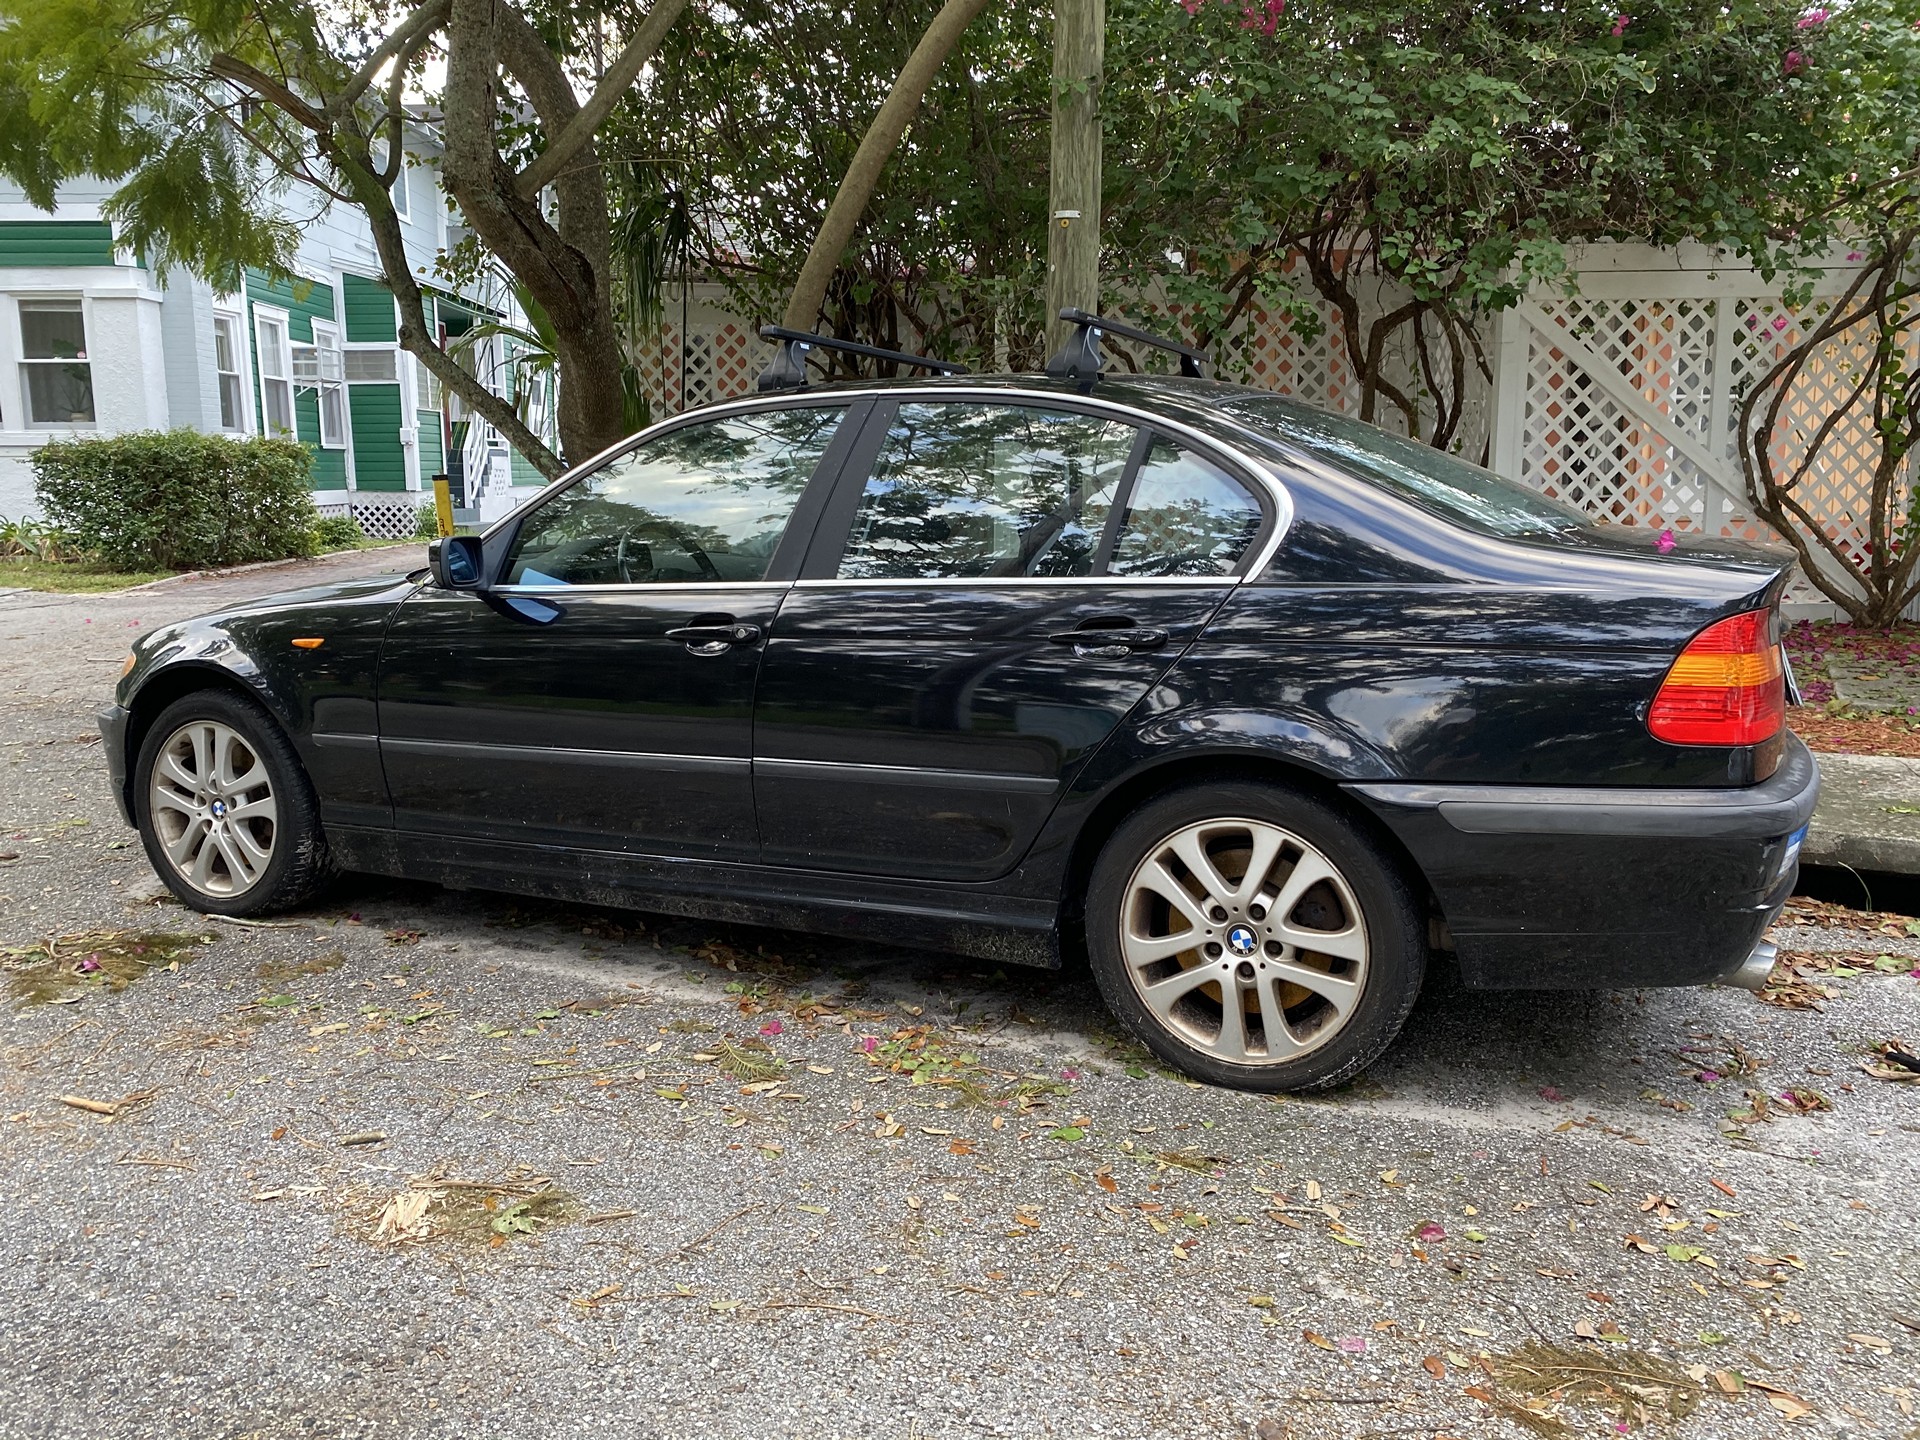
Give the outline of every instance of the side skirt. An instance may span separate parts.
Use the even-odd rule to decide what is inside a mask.
[[[338,863],[347,869],[448,885],[711,920],[778,927],[966,955],[1002,963],[1058,968],[1062,961],[1056,907],[1049,903],[961,889],[820,872],[795,872],[762,867],[429,835],[350,826],[329,826],[327,837]]]

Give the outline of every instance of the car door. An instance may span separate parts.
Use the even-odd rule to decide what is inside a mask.
[[[779,406],[745,408],[658,433],[544,499],[519,521],[488,537],[486,564],[495,584],[479,593],[423,587],[400,606],[383,649],[378,684],[380,743],[397,829],[431,835],[714,859],[753,859],[757,849],[750,775],[751,705],[764,642],[810,533],[808,485],[832,459],[849,405],[790,400]]]
[[[823,516],[801,578],[780,612],[763,663],[755,712],[754,787],[765,861],[786,866],[930,879],[990,880],[1015,866],[1081,765],[1198,634],[1273,521],[1262,491],[1192,444],[1138,425],[1124,412],[1063,402],[975,397],[901,400],[877,406]]]

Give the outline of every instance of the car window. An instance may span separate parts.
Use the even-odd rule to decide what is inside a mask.
[[[1130,492],[1108,573],[1117,576],[1229,576],[1262,527],[1263,513],[1257,500],[1245,486],[1210,461],[1164,437],[1155,434]]]
[[[1387,490],[1427,510],[1479,532],[1500,537],[1519,537],[1571,531],[1593,525],[1590,515],[1510,479],[1438,449],[1397,436],[1363,421],[1306,408],[1273,396],[1248,396],[1220,405],[1220,409],[1261,437],[1290,442],[1339,470]]]
[[[1123,422],[1035,407],[954,402],[900,405],[865,487],[838,573],[846,578],[1057,578],[1092,575],[1113,498],[1138,432]]]
[[[764,578],[789,518],[845,413],[844,407],[815,407],[739,414],[671,431],[612,461],[553,497],[522,522],[506,563],[505,583],[536,586],[757,581]]]

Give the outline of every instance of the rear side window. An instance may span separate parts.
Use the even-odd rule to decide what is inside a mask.
[[[763,580],[792,512],[846,411],[841,407],[814,407],[742,414],[677,429],[611,461],[551,498],[522,522],[505,566],[506,583],[533,586],[739,582]]]
[[[1093,575],[1115,496],[1139,431],[1131,425],[1094,416],[1034,407],[953,403],[907,403],[899,406],[864,490],[837,574],[854,579],[1061,578]]]
[[[1156,434],[1129,493],[1108,573],[1128,577],[1230,575],[1260,531],[1264,513],[1249,489],[1210,461]]]

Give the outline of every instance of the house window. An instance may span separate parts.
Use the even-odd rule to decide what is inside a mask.
[[[345,352],[345,378],[349,383],[398,383],[397,351],[390,347],[378,348],[350,349]]]
[[[438,411],[442,409],[443,401],[442,381],[425,364],[416,360],[414,368],[416,379],[416,405],[419,410]]]
[[[248,428],[242,365],[244,351],[239,315],[216,313],[214,320],[214,342],[221,429],[242,434]]]
[[[76,298],[20,300],[19,306],[26,413],[31,426],[92,425],[96,417],[82,301]]]
[[[293,401],[292,360],[287,320],[284,315],[256,311],[256,344],[261,387],[263,429],[268,435],[287,438],[296,437]]]
[[[296,378],[317,391],[320,425],[320,444],[323,449],[345,449],[346,419],[344,358],[339,330],[334,325],[315,320],[312,325],[313,343],[305,356],[296,355]]]
[[[391,204],[396,217],[404,222],[410,221],[409,166],[403,153],[397,174],[390,188]],[[384,141],[377,141],[371,146],[370,157],[377,172],[386,166],[388,151]]]

